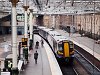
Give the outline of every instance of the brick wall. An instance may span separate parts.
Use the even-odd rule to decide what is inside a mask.
[[[75,15],[73,19],[72,20],[72,16],[68,15],[55,15],[55,21],[56,19],[55,23],[55,27],[58,28],[59,28],[59,25],[65,26],[69,25],[73,25],[74,23],[74,27],[75,25],[78,31],[80,28],[79,24],[80,26],[81,24],[81,29],[85,30],[83,31],[91,32],[97,34],[99,34],[100,36],[100,15],[98,14],[95,15],[91,14],[86,14],[84,15]],[[44,26],[51,27],[52,27],[53,17],[49,15],[45,15],[44,18]],[[74,22],[73,20],[74,18]]]
[[[84,31],[92,32],[93,33],[97,34],[97,33],[100,34],[100,30],[99,31],[100,27],[100,15],[96,14],[97,15],[89,14],[86,15],[78,15],[74,17],[78,19],[75,21],[77,25],[77,28],[79,28],[78,24],[82,25],[81,26],[81,30],[83,28]],[[98,33],[98,32],[99,32],[99,33]]]

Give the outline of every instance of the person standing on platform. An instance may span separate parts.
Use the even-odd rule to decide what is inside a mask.
[[[42,48],[44,43],[42,39],[41,41],[41,47],[42,45]]]
[[[11,71],[12,67],[12,62],[10,61],[8,61],[8,70],[10,73],[10,75],[12,75],[12,69]]]
[[[37,64],[38,54],[37,50],[34,54],[35,64]]]
[[[37,40],[36,44],[35,48],[36,46],[36,49],[38,49],[39,43]]]

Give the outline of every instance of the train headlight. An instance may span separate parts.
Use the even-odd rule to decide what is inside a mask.
[[[71,55],[75,54],[74,53],[74,51],[70,52]]]
[[[59,50],[57,52],[58,55],[63,55],[63,52]]]

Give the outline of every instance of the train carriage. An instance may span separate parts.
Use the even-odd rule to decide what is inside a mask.
[[[73,43],[66,38],[67,37],[62,36],[58,33],[55,31],[49,31],[50,36],[49,34],[48,40],[53,49],[54,52],[58,58],[63,58],[67,61],[70,61],[68,59],[72,58],[73,60],[74,48]],[[52,40],[49,39],[52,38]]]
[[[59,59],[63,59],[64,61],[66,61],[66,62],[71,62],[73,60],[73,56],[74,56],[74,45],[73,45],[73,42],[70,41],[69,39],[63,36],[56,31],[52,29],[49,29],[49,28],[39,28],[40,35],[45,38],[48,42],[49,43],[54,53],[58,59],[59,58]],[[70,60],[71,60],[71,61]]]

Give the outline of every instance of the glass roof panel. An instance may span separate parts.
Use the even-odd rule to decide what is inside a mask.
[[[34,12],[38,12],[40,14],[76,14],[83,13],[83,14],[88,12],[89,13],[96,13],[100,12],[100,0],[27,0],[30,8],[35,10],[34,11]],[[10,13],[11,11],[11,5],[12,7],[11,2],[8,1],[10,0],[0,0],[0,10],[2,14],[2,12],[6,12]],[[17,2],[17,6],[16,9],[17,7],[17,12],[20,13],[24,13],[23,5],[25,0],[19,0],[18,4]]]

